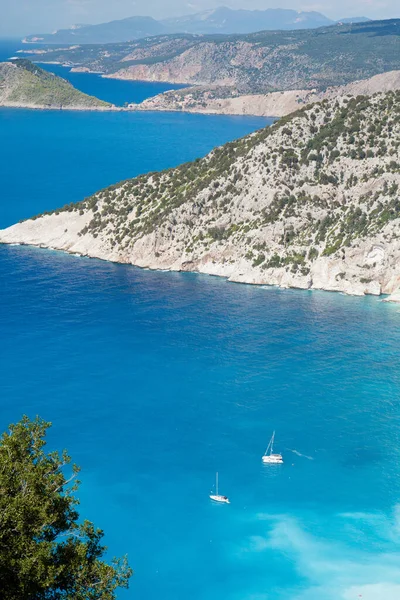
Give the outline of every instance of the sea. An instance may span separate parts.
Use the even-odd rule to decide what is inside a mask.
[[[396,600],[400,595],[400,308],[373,297],[359,298],[318,291],[281,290],[273,287],[241,285],[205,275],[151,271],[29,247],[0,246],[0,319],[1,431],[24,414],[49,420],[48,449],[67,449],[81,469],[80,514],[104,530],[109,557],[127,554],[134,573],[129,590],[118,592],[120,600]],[[77,113],[0,108],[0,226],[85,197],[103,186],[149,171],[165,168],[206,154],[211,148],[270,124],[271,120],[257,118],[153,113]],[[124,102],[153,93],[147,84],[118,82],[80,73],[78,87]],[[283,453],[284,465],[263,465],[261,458],[274,430],[276,451]],[[219,472],[219,493],[229,495],[230,505],[215,505],[209,498]],[[3,41],[0,50],[4,60],[18,48],[15,41]]]

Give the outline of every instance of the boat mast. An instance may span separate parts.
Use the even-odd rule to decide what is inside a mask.
[[[218,471],[216,474],[216,494],[218,497]]]
[[[270,446],[270,455],[274,454],[273,453],[273,448],[275,433],[275,431],[274,431],[271,439]]]

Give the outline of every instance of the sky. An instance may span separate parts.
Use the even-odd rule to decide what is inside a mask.
[[[355,16],[366,16],[372,18],[391,18],[400,16],[399,0],[353,0],[351,4],[346,0],[204,0],[43,0],[0,0],[0,37],[20,36],[35,33],[46,33],[80,23],[94,24],[136,15],[148,15],[157,18],[162,18],[196,12],[224,5],[233,8],[259,9],[274,8],[289,8],[297,10],[314,10],[334,19]]]

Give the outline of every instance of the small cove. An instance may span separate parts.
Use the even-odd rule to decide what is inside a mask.
[[[118,106],[122,106],[126,103],[140,103],[147,98],[152,97],[170,90],[181,89],[185,86],[166,83],[152,82],[136,82],[114,79],[111,84],[109,79],[93,73],[77,73],[71,72],[70,68],[59,65],[47,65],[44,63],[37,63],[42,67],[69,81],[78,89],[87,94],[92,95]]]

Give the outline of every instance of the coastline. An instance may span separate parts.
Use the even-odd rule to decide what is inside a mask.
[[[157,256],[157,252],[147,252],[148,246],[153,246],[153,240],[147,240],[134,252],[123,254],[110,248],[100,240],[88,239],[89,236],[78,236],[78,230],[82,224],[81,220],[61,214],[60,223],[53,223],[57,216],[52,215],[22,222],[0,231],[0,245],[28,246],[46,250],[63,252],[72,256],[102,260],[109,263],[129,265],[146,270],[169,272],[188,272],[220,277],[232,283],[262,286],[272,286],[284,289],[313,290],[342,293],[348,296],[373,296],[381,298],[386,302],[400,303],[400,297],[397,280],[384,286],[373,280],[367,285],[336,278],[337,265],[341,269],[340,261],[322,258],[315,264],[314,271],[309,277],[284,272],[274,269],[269,276],[241,261],[235,264],[219,261],[211,254],[196,262],[189,260],[170,260],[164,263],[162,257]],[[38,228],[36,222],[47,221],[46,229],[48,241],[39,240],[39,235],[43,238],[43,222]],[[18,232],[20,228],[27,229],[25,235]],[[76,230],[72,234],[66,235],[72,229]],[[49,220],[54,221],[50,225]]]
[[[0,108],[21,109],[33,110],[54,111],[65,111],[86,112],[86,111],[93,112],[116,112],[114,111],[120,112],[128,110],[126,108],[113,105],[103,107],[101,106],[95,106],[91,107],[87,106],[55,106],[37,105],[26,103],[27,104],[19,103],[0,103]]]
[[[157,107],[145,108],[140,104],[135,105],[131,105],[124,110],[131,112],[155,112],[160,113],[183,114],[193,114],[213,116],[251,117],[255,117],[277,119],[288,115],[292,111],[279,114],[272,114],[254,111],[255,112],[244,112],[232,110],[221,110],[210,108],[204,108],[200,107],[196,108],[192,108],[188,107],[184,108],[179,108],[167,107],[169,108]]]
[[[322,92],[315,89],[301,89],[277,91],[264,94],[238,94],[234,89],[232,95],[218,98],[218,89],[208,86],[191,86],[179,91],[172,90],[147,99],[139,104],[130,104],[129,109],[136,111],[185,112],[195,114],[228,115],[266,117],[284,117],[306,106],[326,100],[332,100],[340,97],[364,95],[371,96],[379,92],[385,92],[400,89],[400,70],[382,73],[365,80],[359,80],[344,86],[331,87]]]
[[[331,100],[339,97],[363,95],[371,96],[377,93],[400,89],[400,70],[383,72],[367,79],[357,80],[346,85],[330,87],[323,91],[315,89],[305,89],[283,90],[260,94],[240,94],[233,90],[233,94],[218,96],[218,85],[192,84],[175,80],[129,77],[118,72],[108,74],[102,71],[95,71],[81,65],[56,61],[43,61],[39,60],[32,61],[36,64],[56,64],[68,69],[72,73],[94,74],[102,78],[123,81],[180,85],[187,86],[179,90],[172,89],[148,98],[139,103],[131,103],[127,106],[121,107],[115,106],[104,108],[88,108],[73,107],[69,110],[112,110],[138,112],[155,112],[234,116],[244,116],[274,118],[284,117],[308,105],[314,104],[324,100]],[[9,107],[51,109],[59,109],[59,107],[31,106],[21,106],[10,103]]]
[[[302,285],[300,280],[297,285],[293,284],[281,284],[274,281],[272,282],[262,280],[258,281],[253,277],[233,278],[227,274],[216,272],[219,265],[215,265],[216,269],[196,269],[192,270],[186,268],[158,266],[151,264],[141,264],[141,262],[129,262],[123,259],[111,258],[94,253],[85,253],[61,247],[47,245],[42,243],[35,244],[30,242],[6,242],[2,241],[0,236],[0,245],[15,247],[30,247],[45,250],[64,253],[77,258],[87,258],[115,264],[130,266],[144,270],[173,273],[186,273],[199,274],[217,277],[224,279],[232,283],[248,285],[275,287],[281,289],[292,290],[336,292],[351,297],[373,296],[378,297],[388,297],[387,301],[400,302],[400,296],[398,300],[389,300],[390,297],[395,295],[380,293],[369,292],[360,293],[350,292],[343,289],[334,289],[323,287],[317,287],[306,285]]]

